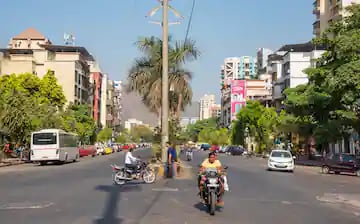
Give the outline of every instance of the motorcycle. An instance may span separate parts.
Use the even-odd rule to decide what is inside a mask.
[[[216,205],[216,204],[221,193],[220,190],[220,174],[217,169],[211,168],[209,168],[205,170],[205,172],[206,180],[204,186],[204,191],[202,195],[204,201],[207,207],[210,214],[211,215],[215,215]],[[223,168],[227,170],[227,167]]]
[[[118,185],[122,185],[129,181],[142,179],[145,183],[150,184],[155,182],[156,178],[156,176],[154,170],[149,167],[149,162],[139,161],[138,168],[135,170],[124,167],[122,167],[115,165],[116,164],[111,165],[113,171],[113,175],[112,177],[114,184]]]

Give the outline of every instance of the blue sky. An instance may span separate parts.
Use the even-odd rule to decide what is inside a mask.
[[[121,80],[125,79],[129,68],[134,58],[140,54],[134,46],[134,42],[141,36],[162,35],[160,26],[149,23],[145,16],[151,9],[158,4],[156,0],[64,0],[60,1],[44,0],[1,0],[0,27],[0,47],[6,47],[9,39],[29,27],[34,27],[50,39],[56,44],[63,44],[63,32],[75,33],[76,39],[76,44],[87,48],[99,61],[104,72],[109,73],[112,79]],[[202,54],[198,61],[185,65],[195,74],[192,83],[194,91],[194,100],[199,99],[204,93],[216,93],[219,97],[219,70],[224,58],[229,57],[247,55],[255,56],[257,47],[265,47],[276,50],[284,44],[304,42],[312,39],[312,25],[314,18],[312,14],[312,0],[197,0],[189,37],[195,40]],[[169,32],[177,39],[184,39],[187,24],[193,0],[172,0],[171,4],[185,17],[182,24],[171,26]],[[158,12],[155,19],[161,19],[161,12]],[[174,16],[170,14],[170,20],[174,20]]]

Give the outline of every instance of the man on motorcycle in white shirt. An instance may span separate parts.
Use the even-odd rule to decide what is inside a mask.
[[[132,154],[133,149],[131,148],[129,148],[129,149],[125,156],[125,167],[133,171],[136,171],[138,167],[138,163],[137,163],[140,159],[136,157],[135,158]]]

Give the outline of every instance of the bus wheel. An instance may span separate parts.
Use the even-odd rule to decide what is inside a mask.
[[[74,158],[73,162],[77,162],[79,158],[79,154],[77,154],[75,160]]]

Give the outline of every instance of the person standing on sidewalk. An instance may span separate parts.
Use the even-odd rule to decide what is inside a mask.
[[[167,152],[167,177],[172,177],[172,179],[175,175],[176,170],[175,163],[177,160],[177,153],[175,147],[175,145],[170,145],[170,142],[167,142],[168,151]]]

